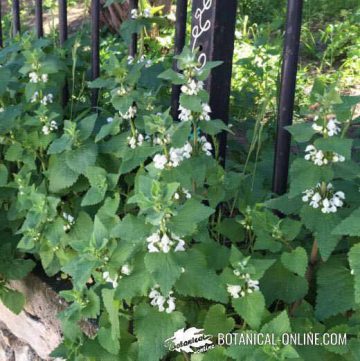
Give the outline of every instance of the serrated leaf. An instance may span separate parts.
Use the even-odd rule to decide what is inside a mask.
[[[5,186],[7,184],[8,176],[8,171],[4,164],[0,164],[0,186]]]
[[[351,153],[353,141],[352,139],[346,139],[338,137],[330,137],[328,138],[320,138],[315,141],[314,144],[317,149],[328,152],[334,152],[339,154],[345,157],[346,161],[351,159]]]
[[[278,336],[280,336],[284,334],[284,333],[288,333],[292,331],[290,321],[288,316],[287,311],[283,311],[275,317],[269,322],[264,325],[261,329],[262,334],[263,333],[268,333],[272,334],[272,333]]]
[[[222,305],[218,304],[210,307],[205,317],[204,324],[205,333],[212,334],[214,335],[220,333],[227,333],[231,331],[235,326],[235,320],[231,317],[227,317],[226,312],[226,308]]]
[[[114,339],[112,336],[112,332],[110,328],[101,327],[98,332],[97,334],[97,338],[99,343],[104,349],[112,354],[117,355],[119,355],[118,354],[120,350],[120,344],[118,339]]]
[[[286,126],[285,129],[290,132],[292,136],[295,141],[300,143],[307,142],[316,134],[316,132],[312,127],[311,123],[302,123],[298,124],[295,124],[290,126]]]
[[[198,96],[193,96],[182,93],[180,97],[180,102],[181,106],[194,112],[201,113],[202,111],[202,102],[200,97]]]
[[[87,140],[91,135],[93,131],[98,115],[96,113],[91,115],[90,115],[83,119],[79,122],[77,127],[79,131],[79,138],[82,142],[83,141]]]
[[[185,271],[175,285],[176,290],[182,295],[195,297],[202,297],[207,299],[225,303],[229,299],[224,285],[222,285],[220,277],[211,269],[207,266],[205,256],[199,252],[193,249],[186,252],[186,254],[179,254],[179,258],[181,258],[181,263],[185,270]]]
[[[298,247],[290,252],[284,252],[281,256],[281,261],[284,266],[289,270],[301,276],[305,276],[306,271],[308,264],[308,257],[306,252],[304,248],[300,247]]]
[[[25,304],[25,299],[24,295],[20,292],[11,289],[6,287],[1,287],[0,290],[0,299],[3,304],[10,310],[15,314],[19,314],[22,310]]]
[[[352,247],[348,255],[349,263],[354,276],[355,299],[356,303],[360,303],[360,242]]]
[[[311,162],[298,158],[292,163],[289,174],[291,182],[290,183],[290,188],[289,197],[292,198],[300,194],[306,190],[315,187],[317,183],[323,181],[327,182],[332,180],[334,174],[331,167],[322,166],[322,167],[315,165]]]
[[[355,306],[354,297],[354,284],[352,275],[342,259],[333,257],[329,261],[323,264],[318,271],[317,276],[317,283],[318,285],[316,303],[315,314],[318,319],[323,320],[335,315],[351,310]]]
[[[236,298],[238,299],[232,298],[232,304],[237,313],[249,324],[251,328],[255,330],[258,329],[261,324],[262,319],[265,313],[265,301],[264,297],[260,291],[256,291],[250,294],[247,293],[244,297]]]
[[[122,240],[133,242],[138,242],[140,241],[145,243],[146,239],[150,234],[152,227],[151,225],[145,223],[145,218],[142,216],[135,216],[128,214],[123,218],[119,224],[115,226],[111,233],[112,237],[120,238]]]
[[[50,191],[54,192],[58,192],[73,185],[77,181],[79,174],[68,167],[63,156],[52,156],[50,159],[48,171],[49,185]]]
[[[296,301],[302,298],[307,294],[308,288],[308,283],[306,279],[300,276],[294,274],[289,271],[278,261],[278,262],[268,269],[260,281],[260,288],[265,297],[266,301],[268,305],[277,299],[285,301],[287,303],[291,303]]]
[[[88,167],[94,165],[96,161],[97,153],[97,145],[93,143],[88,143],[76,149],[69,151],[65,153],[65,160],[68,167],[74,172],[78,174],[84,174]]]
[[[139,349],[137,361],[159,361],[169,350],[165,348],[164,341],[167,339],[173,337],[174,332],[184,327],[185,325],[185,318],[181,313],[176,311],[169,314],[160,312],[155,308],[145,304],[141,304],[135,308],[135,335],[137,336]]]
[[[337,213],[327,214],[323,214],[319,209],[315,209],[311,207],[306,205],[301,211],[301,218],[304,224],[309,230],[313,232],[315,238],[318,244],[320,252],[322,259],[327,260],[336,247],[341,237],[336,235],[332,235],[332,229],[334,229],[341,219]]]
[[[176,281],[178,280],[181,274],[181,268],[173,253],[164,253],[147,253],[145,257],[145,265],[147,270],[149,271],[156,282],[160,287],[163,294],[167,295],[171,290]]]
[[[119,312],[120,305],[120,301],[116,299],[115,298],[115,290],[113,289],[103,289],[102,292],[102,296],[105,308],[109,316],[109,320],[111,324],[111,336],[114,341],[119,339],[120,335]]]
[[[193,199],[187,201],[183,207],[178,211],[178,214],[171,218],[169,223],[169,227],[174,233],[180,237],[193,234],[196,230],[198,224],[206,219],[212,214],[214,213],[214,209],[206,206],[199,202]]]
[[[351,213],[351,215],[343,220],[335,227],[331,233],[334,235],[341,235],[356,236],[360,236],[360,221],[359,223],[360,215],[360,208]]]

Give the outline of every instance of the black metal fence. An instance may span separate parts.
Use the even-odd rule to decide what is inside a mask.
[[[200,50],[199,61],[203,64],[208,61],[223,61],[222,65],[213,70],[206,84],[207,89],[210,95],[210,105],[213,119],[220,119],[228,124],[232,65],[237,4],[237,0],[192,0],[192,31],[190,43],[192,47]],[[283,127],[292,124],[300,35],[303,0],[287,0],[287,14],[282,69],[274,163],[273,189],[274,193],[281,194],[286,193],[288,174],[291,136]],[[99,77],[100,73],[99,43],[100,37],[100,0],[91,0],[91,33],[92,55],[91,75],[93,80]],[[186,31],[188,7],[189,0],[176,0],[175,40],[174,54],[180,54],[186,42]],[[64,44],[68,37],[67,10],[67,0],[58,0],[59,10],[59,25],[60,45]],[[43,0],[35,0],[35,33],[39,37],[44,36],[43,23]],[[12,32],[14,37],[21,33],[20,14],[20,0],[12,0]],[[180,86],[173,86],[172,93],[172,114],[175,120],[178,116]],[[219,136],[220,143],[219,152],[222,163],[225,165],[227,136],[225,132]],[[129,48],[129,55],[134,57],[137,53],[137,34],[133,34]],[[3,47],[2,16],[1,1],[0,4],[0,46]],[[98,96],[98,92],[95,88],[92,92],[92,106],[96,107]],[[130,10],[138,9],[138,0],[129,0]],[[68,97],[68,90],[66,85],[63,90],[63,103],[66,104]]]

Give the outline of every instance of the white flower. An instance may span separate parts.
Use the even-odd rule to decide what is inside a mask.
[[[2,107],[0,107],[0,113],[4,112],[6,110]]]
[[[330,161],[334,163],[339,162],[344,162],[346,158],[334,152],[327,152],[326,155],[323,151],[316,149],[316,147],[312,145],[308,145],[305,150],[306,154],[304,158],[307,160],[311,161],[316,165],[320,166],[328,164],[329,162]]]
[[[121,273],[125,275],[130,275],[131,273],[131,269],[129,265],[128,264],[124,264],[126,265],[123,265],[121,269]]]
[[[162,170],[164,169],[167,163],[167,156],[158,154],[154,156],[154,160],[153,158],[155,168]]]
[[[53,94],[49,93],[49,94],[44,96],[41,100],[40,103],[43,105],[47,105],[48,103],[52,103],[53,101]]]
[[[236,299],[240,297],[239,293],[240,294],[242,290],[242,287],[238,285],[232,285],[228,284],[227,286],[227,290],[233,298],[237,298]]]
[[[340,191],[334,193],[333,189],[333,185],[330,183],[326,185],[326,190],[325,195],[323,188],[321,184],[317,184],[317,185],[314,189],[310,189],[303,192],[304,196],[302,197],[302,201],[308,204],[315,209],[320,208],[322,213],[328,214],[329,213],[333,213],[337,212],[338,208],[341,208],[344,204],[345,195],[344,192]]]
[[[167,296],[167,297],[163,296],[158,289],[159,289],[159,285],[155,285],[151,290],[149,294],[149,297],[151,300],[150,304],[154,307],[158,308],[160,312],[172,313],[176,308],[176,302],[175,304],[176,299],[173,295],[173,293],[171,290]]]
[[[188,95],[196,95],[200,92],[199,91],[203,89],[204,83],[201,81],[196,82],[194,79],[190,79],[190,81],[186,84],[181,86],[181,92]]]
[[[132,9],[131,12],[131,19],[137,19],[139,15],[138,12],[138,10],[136,9]]]
[[[42,74],[41,79],[43,83],[47,83],[48,81],[48,74]]]
[[[39,92],[35,91],[30,101],[32,102],[30,103],[34,103],[38,100],[39,96]]]
[[[146,19],[147,18],[151,17],[152,13],[151,14],[151,10],[150,8],[146,8],[145,10],[144,8],[143,15]]]
[[[193,116],[191,110],[188,109],[180,105],[179,108],[180,113],[179,116],[179,120],[184,122],[191,121],[193,120]]]
[[[179,192],[178,194],[177,191],[174,195],[174,199],[177,200],[181,199],[180,198]]]
[[[313,123],[312,127],[315,131],[324,135],[329,135],[327,136],[331,137],[340,133],[341,129],[338,125],[341,123],[334,117],[332,118],[331,118],[327,121],[326,125],[318,125],[317,123]]]
[[[103,272],[103,279],[107,282],[112,283],[113,288],[116,288],[118,285],[118,280],[117,282],[118,276],[117,274],[114,278],[112,278],[110,277],[110,273],[107,271],[105,272]]]
[[[134,57],[132,56],[128,56],[127,60],[127,64],[129,65],[133,64],[134,60]]]
[[[109,117],[106,119],[107,123],[112,123],[114,120],[114,118],[110,117]]]
[[[183,188],[182,187],[182,191],[187,199],[191,199],[192,198],[191,194],[187,189]]]
[[[212,144],[209,142],[207,140],[205,136],[201,136],[200,138],[200,142],[202,145],[202,149],[205,153],[206,155],[210,156],[212,155],[211,151],[213,150]]]
[[[130,106],[126,113],[124,114],[119,111],[120,116],[125,119],[129,120],[134,118],[136,116],[137,110],[136,106]]]
[[[179,166],[181,162],[185,159],[189,159],[191,156],[192,150],[193,150],[191,145],[188,141],[183,147],[179,148],[171,148],[169,154],[169,158],[170,158],[169,162],[169,166],[175,167]]]
[[[209,105],[205,103],[203,103],[202,106],[202,112],[199,117],[200,120],[210,121],[211,119],[209,114],[211,113],[211,109]]]
[[[46,125],[45,124],[42,128],[42,132],[44,135],[48,135],[50,134],[50,130],[48,126]]]
[[[38,73],[32,72],[29,73],[30,83],[37,83],[39,82],[39,78],[37,74]]]
[[[174,251],[177,252],[185,251],[185,241],[176,235],[174,234],[169,235],[164,232],[161,236],[161,231],[159,230],[147,238],[148,245],[148,249],[149,253],[159,253],[157,252],[169,253],[175,245]],[[176,242],[178,244],[175,246]]]

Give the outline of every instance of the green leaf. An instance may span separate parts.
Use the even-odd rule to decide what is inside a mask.
[[[71,150],[72,144],[73,144],[73,140],[69,135],[65,134],[59,138],[54,140],[49,147],[47,153],[50,154],[58,154],[63,152],[66,150]]]
[[[115,290],[113,289],[103,289],[102,291],[102,295],[105,308],[109,316],[109,320],[111,324],[111,336],[113,340],[117,340],[120,336],[119,312],[120,305],[120,301],[114,299],[115,295]]]
[[[264,297],[260,291],[256,291],[250,294],[247,293],[244,297],[236,298],[238,299],[232,298],[232,304],[237,313],[249,324],[251,328],[255,330],[259,328],[265,313],[265,301]]]
[[[348,256],[350,267],[353,272],[354,277],[355,299],[356,303],[360,303],[360,243],[358,243],[351,248],[349,253]]]
[[[114,339],[112,336],[112,332],[110,328],[101,327],[98,332],[97,334],[97,338],[99,342],[99,343],[104,349],[112,354],[117,355],[119,355],[118,354],[120,350],[120,344],[118,339]]]
[[[276,335],[276,336],[280,336],[284,334],[284,333],[288,333],[292,331],[290,321],[288,316],[287,311],[283,311],[275,317],[269,322],[264,325],[261,329],[262,334],[263,333],[272,333]]]
[[[360,214],[360,208],[356,209],[351,215],[343,220],[335,227],[331,233],[334,235],[341,235],[356,236],[360,236],[360,224],[359,220]]]
[[[332,257],[331,259],[322,265],[318,271],[317,280],[318,287],[315,312],[316,317],[320,320],[323,320],[335,315],[351,310],[355,306],[354,297],[354,284],[352,276],[344,261],[339,258]]]
[[[167,69],[167,70],[158,75],[158,77],[162,79],[171,81],[172,84],[181,85],[186,83],[186,79],[184,75],[180,73],[176,72],[172,69]]]
[[[179,312],[172,312],[171,314],[161,313],[155,308],[145,304],[141,304],[135,308],[135,320],[134,324],[135,330],[135,335],[137,336],[139,349],[137,361],[158,361],[170,351],[164,347],[164,341],[173,336],[174,332],[184,327],[185,325],[185,317]]]
[[[264,295],[268,305],[277,299],[282,300],[289,304],[298,300],[302,298],[307,294],[308,290],[308,283],[306,279],[297,275],[296,275],[289,271],[278,261],[273,266],[268,269],[260,281],[260,288]]]
[[[222,283],[220,277],[211,269],[207,266],[205,256],[198,251],[194,249],[178,255],[185,270],[181,275],[175,286],[176,290],[182,295],[196,297],[202,297],[211,300],[226,303],[228,299],[228,295],[225,289],[225,287]]]
[[[20,292],[11,289],[6,287],[1,287],[0,290],[0,299],[3,304],[10,310],[15,314],[19,314],[22,310],[25,304],[25,299],[24,295]]]
[[[334,174],[331,168],[325,166],[321,167],[314,164],[303,159],[298,158],[292,163],[290,171],[290,188],[289,197],[292,198],[308,189],[315,187],[317,183],[323,181],[327,182],[332,180]]]
[[[210,215],[214,213],[214,209],[206,206],[199,202],[194,199],[189,199],[181,209],[179,209],[178,214],[171,218],[169,223],[169,227],[174,233],[180,237],[193,234],[197,229],[198,223],[199,223],[209,218]]]
[[[193,96],[185,94],[182,94],[180,97],[180,104],[185,108],[197,113],[201,113],[202,111],[202,102],[200,97],[198,96]]]
[[[353,139],[346,139],[338,137],[331,137],[329,138],[320,138],[315,141],[314,144],[316,148],[326,152],[334,152],[339,154],[345,157],[346,161],[351,159],[351,152],[353,143]]]
[[[336,235],[332,235],[332,229],[334,229],[341,219],[337,213],[327,214],[323,214],[319,209],[315,209],[311,207],[306,205],[301,211],[301,218],[304,224],[309,230],[313,232],[314,236],[317,241],[322,259],[327,260],[336,247],[341,237]]]
[[[5,186],[7,184],[8,178],[8,171],[4,164],[0,164],[0,186]]]
[[[78,174],[84,174],[88,167],[94,165],[96,161],[97,153],[97,145],[93,143],[88,143],[76,149],[69,151],[65,153],[66,157],[65,159],[68,167],[74,172]]]
[[[289,270],[299,275],[304,277],[305,275],[308,263],[308,257],[306,252],[304,248],[300,247],[298,247],[290,252],[284,252],[281,256],[281,261],[284,266]]]
[[[146,239],[150,234],[152,227],[151,225],[145,223],[145,218],[142,216],[134,216],[130,214],[127,214],[118,225],[115,226],[111,233],[111,236],[130,242],[143,242],[145,246]]]
[[[235,326],[235,322],[233,318],[226,316],[226,308],[222,305],[218,304],[210,307],[205,317],[204,324],[205,333],[212,334],[214,335],[220,333],[227,333],[232,331]]]
[[[78,177],[78,172],[74,172],[71,168],[68,167],[63,156],[51,156],[50,159],[48,171],[49,187],[51,192],[58,192],[73,185],[77,181]]]
[[[178,280],[181,274],[181,268],[178,262],[173,253],[147,253],[145,257],[145,265],[147,270],[149,271],[156,282],[160,287],[163,294],[167,295],[171,290],[176,281]]]
[[[87,140],[91,135],[93,131],[98,115],[95,113],[83,119],[78,123],[79,137],[80,140],[83,141]]]
[[[223,131],[230,132],[228,133],[233,133],[230,129],[222,120],[216,119],[217,120],[204,121],[200,121],[199,124],[201,130],[205,133],[212,136],[216,135]]]
[[[81,289],[85,286],[93,271],[99,262],[94,260],[89,260],[78,256],[73,259],[63,267],[62,266],[62,271],[68,274],[73,278],[72,282],[77,289]]]
[[[289,131],[295,141],[300,143],[307,142],[311,139],[316,132],[312,127],[311,123],[301,123],[299,124],[295,124],[290,126],[286,126],[285,129]]]

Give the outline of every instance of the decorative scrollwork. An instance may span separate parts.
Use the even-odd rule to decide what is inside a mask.
[[[205,21],[204,22],[203,16],[205,12],[211,8],[213,0],[203,0],[203,3],[202,8],[197,8],[194,15],[196,20],[198,21],[198,24],[193,27],[192,31],[193,43],[192,50],[195,51],[198,45],[198,41],[201,36],[211,28],[211,22],[209,19]],[[200,64],[201,64],[200,69],[204,67],[207,61],[207,55],[203,52],[202,51],[199,55],[198,60]]]

